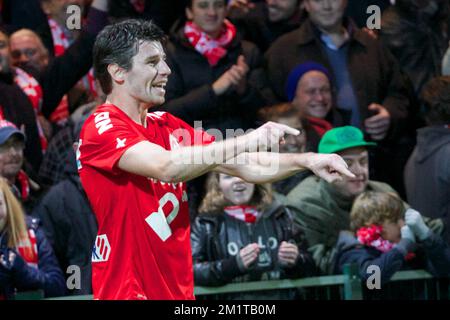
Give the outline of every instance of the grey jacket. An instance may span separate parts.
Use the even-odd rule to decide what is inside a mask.
[[[418,130],[417,144],[405,168],[405,183],[408,201],[411,205],[422,214],[431,218],[442,218],[445,225],[445,232],[443,235],[444,240],[450,241],[450,234],[449,230],[450,224],[450,129],[443,126],[431,126]]]

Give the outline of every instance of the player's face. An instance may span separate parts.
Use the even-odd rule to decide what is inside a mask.
[[[126,74],[125,84],[129,93],[137,100],[142,103],[146,103],[152,105],[159,105],[164,103],[165,99],[165,88],[171,71],[166,62],[166,56],[160,41],[153,41],[151,42],[144,42],[140,44],[138,53],[132,58],[132,68]]]
[[[318,71],[309,71],[303,75],[298,83],[295,97],[293,101],[293,105],[304,114],[308,116],[324,119],[326,117],[332,106],[332,95],[329,81],[326,75]]]
[[[254,184],[248,183],[237,177],[227,175],[223,174],[220,174],[219,179],[219,186],[222,192],[223,192],[224,198],[230,202],[234,205],[239,205],[248,204],[253,196],[254,190]]]
[[[342,22],[342,18],[347,5],[347,0],[304,0],[304,6],[312,22],[320,29],[327,31],[334,31],[341,27]]]
[[[206,33],[214,38],[218,36],[222,27],[224,20],[226,16],[226,5],[224,0],[192,0],[192,7],[186,9],[186,15],[188,19],[192,21]]]
[[[267,5],[268,9],[268,17],[271,22],[276,22],[289,19],[295,12],[299,6],[299,0],[266,0]]]
[[[345,177],[340,181],[335,182],[335,187],[338,191],[338,192],[347,197],[353,197],[357,196],[362,193],[366,189],[368,182],[369,172],[368,153],[366,149],[361,147],[357,147],[355,148],[351,148],[337,153],[344,159],[347,164],[349,169],[355,176],[354,178]]]

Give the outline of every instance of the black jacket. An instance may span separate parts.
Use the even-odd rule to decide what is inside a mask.
[[[192,125],[197,120],[201,120],[204,128],[217,128],[224,133],[226,129],[249,128],[254,127],[257,109],[266,103],[258,91],[251,86],[256,74],[256,69],[260,66],[261,56],[256,46],[246,41],[242,41],[238,33],[227,49],[227,54],[220,60],[216,66],[211,67],[205,57],[195,50],[184,35],[184,24],[180,23],[180,27],[175,26],[171,36],[171,40],[167,45],[167,62],[172,71],[166,89],[166,103],[156,109],[167,111]],[[220,96],[216,96],[212,88],[212,84],[237,61],[238,56],[243,54],[249,67],[247,89],[244,95],[240,96],[232,89]]]
[[[219,214],[201,214],[195,220],[191,233],[192,252],[194,261],[194,280],[196,285],[203,286],[218,286],[233,282],[241,282],[304,277],[315,275],[315,267],[311,257],[306,250],[306,243],[300,230],[294,230],[291,217],[286,208],[275,203],[265,211],[255,224],[247,224],[223,213]],[[280,267],[277,257],[279,245],[282,241],[294,241],[299,247],[299,256],[297,264],[290,268]],[[239,266],[237,257],[239,250],[253,242],[259,243],[261,250],[257,262],[248,271]],[[294,297],[293,291],[281,292],[273,291],[271,292],[255,292],[247,294],[230,294],[227,299],[267,298],[271,299],[290,298]]]
[[[39,226],[39,219],[27,217],[27,223],[28,229],[33,229],[36,235],[38,258],[38,269],[28,266],[24,260],[18,255],[11,270],[7,270],[0,264],[0,295],[4,295],[8,299],[12,298],[16,291],[24,291],[43,290],[46,297],[57,296],[61,296],[66,293],[64,277],[53,251],[42,230]],[[2,254],[7,250],[7,238],[5,233],[0,234],[0,250]]]
[[[81,185],[77,170],[74,151],[70,150],[66,162],[66,178],[52,187],[42,200],[40,204],[35,210],[33,214],[41,219],[47,237],[54,250],[60,264],[65,271],[69,265],[79,265],[81,272],[81,288],[72,291],[73,294],[92,294],[91,281],[91,252],[97,232],[97,224],[96,220],[85,193]]]

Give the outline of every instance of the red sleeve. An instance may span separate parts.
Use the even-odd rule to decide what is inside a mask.
[[[166,112],[167,116],[167,120],[169,124],[172,128],[176,128],[172,134],[177,138],[181,145],[185,146],[200,145],[207,145],[215,141],[215,137],[209,134],[203,130],[195,129],[188,124],[182,120]]]
[[[99,169],[114,172],[117,170],[116,165],[126,150],[139,142],[148,140],[143,134],[131,126],[116,113],[107,112],[99,112],[92,115],[87,119],[80,134],[79,149],[79,153],[77,157],[79,160],[79,170],[82,170],[83,166],[90,166]]]

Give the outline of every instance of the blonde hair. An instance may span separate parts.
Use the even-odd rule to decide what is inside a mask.
[[[208,213],[221,214],[226,206],[232,205],[225,197],[219,185],[219,173],[213,172],[209,174],[206,183],[206,188],[207,192],[199,207],[199,214],[204,214]],[[255,189],[249,204],[255,206],[259,211],[263,210],[272,203],[273,199],[271,188],[270,184],[255,184]]]
[[[25,219],[25,215],[21,205],[12,192],[8,183],[4,178],[0,178],[0,190],[3,194],[5,199],[6,213],[6,223],[4,227],[8,238],[7,242],[8,248],[16,248],[19,244],[22,245],[27,244],[31,245],[29,238]]]
[[[350,215],[351,223],[351,228],[355,231],[364,226],[369,226],[373,224],[380,225],[387,221],[392,222],[396,222],[403,217],[405,209],[403,202],[395,193],[389,192],[379,192],[369,191],[361,194],[356,198],[353,204]]]

